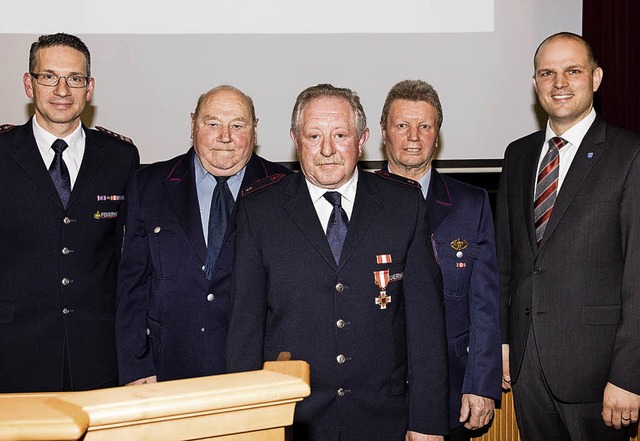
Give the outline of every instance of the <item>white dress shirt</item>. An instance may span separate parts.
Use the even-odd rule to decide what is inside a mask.
[[[358,169],[356,168],[352,177],[344,184],[340,187],[334,190],[325,189],[316,186],[306,179],[306,183],[315,209],[324,231],[326,232],[329,221],[333,211],[333,205],[322,196],[328,191],[338,191],[341,195],[341,205],[348,218],[351,219],[356,193],[358,177]]]
[[[86,136],[81,124],[69,135],[64,138],[58,138],[39,126],[34,115],[32,119],[32,124],[35,140],[45,165],[48,170],[55,156],[55,153],[51,146],[56,139],[63,139],[69,146],[63,151],[62,156],[64,162],[69,172],[71,189],[72,189],[77,178],[84,154]]]

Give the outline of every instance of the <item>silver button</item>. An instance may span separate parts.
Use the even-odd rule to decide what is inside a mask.
[[[71,223],[71,219],[68,217],[64,217],[63,222],[65,224],[69,224]]]
[[[158,233],[161,231],[161,227],[157,226],[156,226],[153,231],[157,234]]]
[[[466,347],[466,352],[469,353],[469,346]]]
[[[344,320],[341,319],[336,322],[336,326],[341,329],[342,328],[344,328],[345,324]]]
[[[63,308],[62,312],[64,315],[68,315],[70,312],[71,311],[67,308]]]
[[[344,290],[344,285],[341,283],[337,283],[335,286],[336,291],[339,292],[343,292]]]
[[[207,301],[211,302],[212,301],[214,300],[214,294],[210,293],[207,296]]]
[[[72,251],[66,247],[65,246],[62,250],[62,254],[65,255],[67,255]]]
[[[203,265],[201,269],[204,273],[205,270],[205,266]]]
[[[343,388],[339,388],[337,391],[337,395],[340,397],[343,397],[345,394],[345,390]]]
[[[456,254],[457,259],[458,258],[462,258],[464,255],[462,251],[458,251]]]
[[[70,281],[69,279],[65,277],[65,278],[62,279],[61,283],[66,286],[67,285],[69,285]]]
[[[205,332],[205,328],[203,326],[203,329],[202,327],[200,331],[204,333]]]
[[[343,364],[346,360],[346,357],[343,355],[341,354],[337,356],[336,359],[339,364]]]
[[[151,334],[149,333],[151,333],[149,328],[146,329],[146,334],[149,335]]]

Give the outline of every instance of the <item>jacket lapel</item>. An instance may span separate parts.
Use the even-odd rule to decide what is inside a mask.
[[[379,189],[374,180],[375,176],[359,169],[355,202],[349,223],[349,227],[343,248],[341,254],[339,265],[341,267],[352,257],[354,253],[369,227],[380,211],[380,202],[374,198]]]
[[[564,180],[557,197],[541,243],[539,248],[542,248],[562,218],[576,193],[604,150],[605,132],[606,125],[601,119],[596,118],[581,143]],[[591,157],[588,157],[587,153],[592,153]]]
[[[100,167],[104,160],[104,146],[94,131],[89,130],[83,126],[83,129],[86,135],[85,149],[78,175],[70,196],[68,207],[71,207],[91,181]]]
[[[194,158],[194,151],[192,147],[187,153],[180,158],[164,181],[164,185],[170,202],[174,210],[176,216],[182,228],[200,259],[203,265],[206,259],[206,247],[199,207],[199,203],[195,183],[195,175],[193,162]]]
[[[14,139],[14,146],[16,150],[13,158],[16,162],[45,194],[56,204],[61,208],[64,208],[56,189],[46,167],[39,151],[33,133],[31,118],[27,123],[22,126],[14,129],[18,131]]]
[[[426,200],[428,211],[429,220],[431,225],[432,231],[436,231],[441,223],[449,214],[453,206],[449,191],[441,175],[432,167],[430,182]]]
[[[533,139],[532,143],[524,154],[523,163],[523,204],[523,209],[525,214],[527,231],[529,236],[531,249],[535,255],[538,250],[535,231],[534,210],[534,192],[537,176],[538,162],[543,144],[545,131],[540,131]]]
[[[328,243],[325,232],[323,230],[310,196],[303,173],[299,171],[289,182],[285,192],[291,199],[285,203],[283,207],[299,228],[303,234],[311,244],[328,264],[332,267],[336,268],[336,263]],[[349,232],[347,236],[347,242],[349,239]]]

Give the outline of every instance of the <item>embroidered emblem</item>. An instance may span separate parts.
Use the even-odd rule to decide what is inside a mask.
[[[112,219],[117,217],[118,213],[118,211],[110,211],[104,212],[96,211],[96,212],[93,216],[96,220],[105,219]]]

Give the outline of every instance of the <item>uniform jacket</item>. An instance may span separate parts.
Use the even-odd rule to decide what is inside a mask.
[[[533,196],[538,160],[544,140],[544,132],[538,132],[513,142],[506,151],[498,198],[497,235],[501,280],[503,341],[510,343],[510,363],[512,382],[517,380],[529,329],[534,331],[541,364],[551,391],[557,399],[567,402],[600,402],[607,381],[637,394],[640,390],[640,271],[640,136],[611,126],[596,118],[580,145],[558,195],[541,244],[536,246],[533,216]]]
[[[432,240],[443,278],[446,325],[449,355],[451,427],[460,425],[459,419],[462,393],[469,393],[496,399],[501,397],[501,369],[500,302],[497,263],[492,213],[486,190],[463,183],[441,174],[432,168],[430,185],[427,195],[428,213],[433,232]]]
[[[127,218],[122,258],[119,269],[117,325],[117,343],[120,380],[123,384],[156,374],[159,381],[224,373],[228,307],[233,255],[233,229],[228,229],[211,281],[207,280],[203,271],[206,258],[206,245],[201,219],[194,172],[194,148],[171,160],[143,167],[134,177],[129,194],[129,214]],[[267,161],[253,154],[246,168],[238,199],[244,187],[272,175],[292,173],[288,168]],[[232,213],[231,225],[236,214]]]
[[[0,134],[0,187],[3,193],[0,208],[0,391],[58,391],[62,389],[64,340],[66,334],[73,390],[92,389],[117,378],[114,331],[116,273],[116,258],[119,248],[118,220],[122,215],[121,206],[129,179],[139,162],[137,149],[130,143],[116,137],[84,127],[86,142],[84,157],[66,209],[62,204],[35,141],[31,121]]]
[[[298,439],[347,441],[356,440],[384,441],[403,440],[407,429],[432,434],[445,433],[448,429],[448,383],[444,318],[440,276],[429,242],[430,231],[424,202],[418,188],[360,171],[353,210],[339,265],[335,262],[311,199],[302,173],[287,177],[279,183],[242,199],[237,220],[234,296],[231,311],[227,358],[230,371],[260,369],[264,361],[274,360],[281,351],[291,352],[293,358],[310,362],[312,395],[296,405],[294,436]],[[384,310],[374,301],[380,294],[380,287],[376,286],[374,272],[388,270],[389,278],[386,294],[391,296],[391,301]]]

